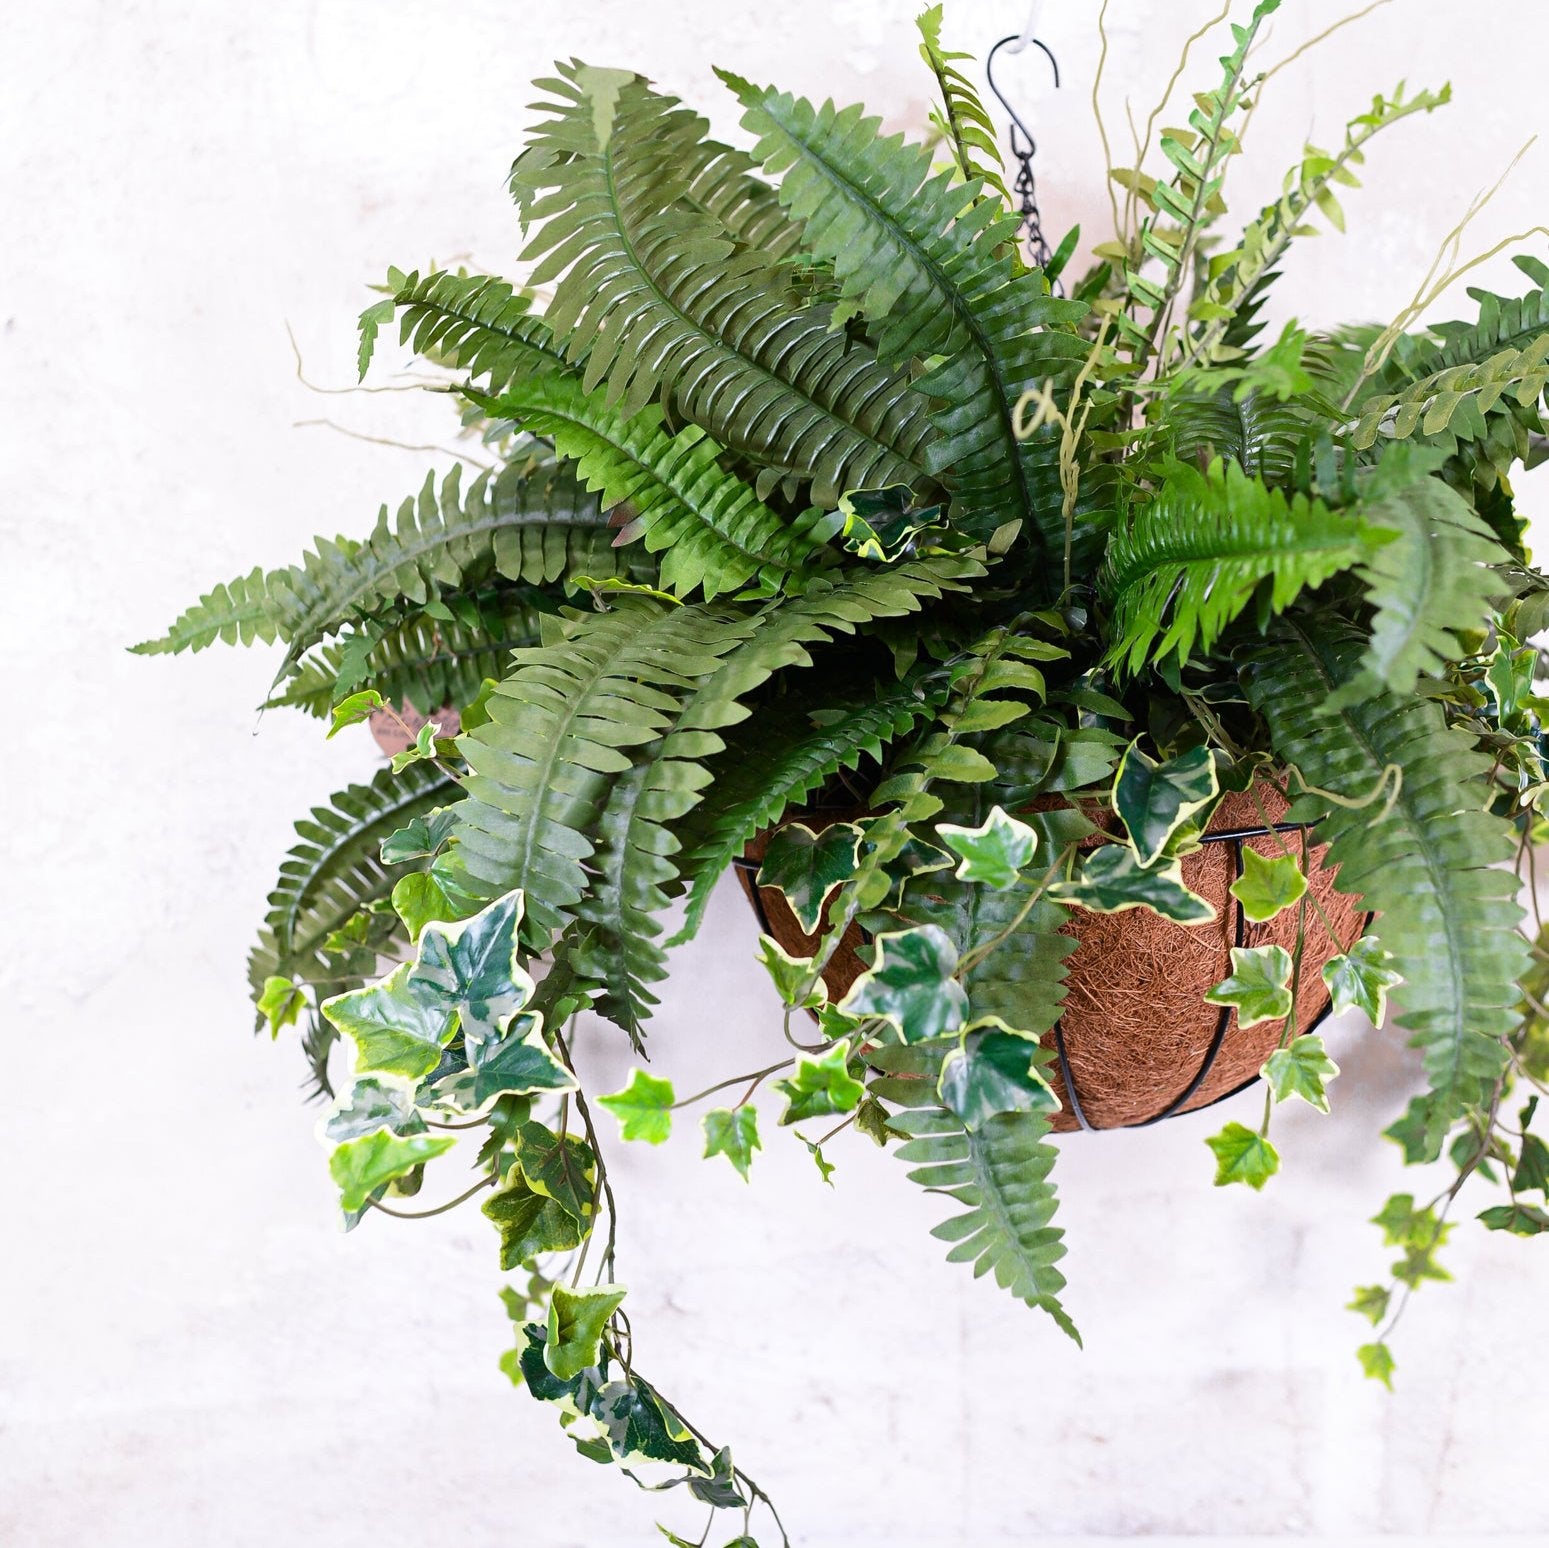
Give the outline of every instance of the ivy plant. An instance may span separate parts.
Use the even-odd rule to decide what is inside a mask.
[[[620,1141],[683,1143],[679,1113],[698,1107],[696,1143],[749,1179],[762,1149],[796,1136],[828,1180],[843,1130],[896,1150],[914,1182],[941,1196],[948,1253],[1076,1334],[1063,1302],[1047,1037],[1060,1014],[1072,909],[1212,921],[1181,867],[1226,791],[1284,795],[1305,837],[1248,857],[1232,894],[1249,922],[1295,913],[1297,947],[1239,945],[1208,1002],[1284,1029],[1266,1067],[1264,1117],[1210,1137],[1214,1182],[1265,1190],[1281,1169],[1269,1128],[1281,1101],[1328,1109],[1337,1068],[1319,1036],[1296,1031],[1303,942],[1329,928],[1305,874],[1309,831],[1377,924],[1321,971],[1334,1006],[1381,1019],[1390,991],[1427,1083],[1387,1132],[1411,1163],[1451,1165],[1434,1198],[1393,1197],[1376,1217],[1395,1263],[1351,1303],[1377,1330],[1358,1355],[1368,1375],[1392,1383],[1391,1328],[1412,1291],[1434,1280],[1465,1182],[1495,1187],[1482,1226],[1525,1237],[1549,1230],[1549,1139],[1532,1127],[1549,1070],[1549,936],[1527,930],[1516,893],[1544,827],[1543,662],[1531,641],[1549,621],[1549,579],[1531,566],[1511,479],[1541,454],[1549,363],[1549,265],[1524,253],[1525,294],[1474,292],[1475,316],[1426,322],[1421,300],[1388,326],[1265,329],[1265,309],[1291,246],[1336,226],[1370,138],[1446,102],[1446,89],[1377,95],[1329,150],[1308,145],[1267,207],[1232,225],[1227,180],[1272,70],[1260,58],[1274,0],[1257,0],[1147,166],[1115,170],[1115,222],[1085,274],[1067,273],[1075,232],[1043,269],[1026,263],[987,117],[932,8],[920,20],[924,57],[943,96],[930,143],[884,132],[877,118],[719,72],[747,151],[637,73],[569,61],[538,82],[540,118],[509,176],[526,243],[524,278],[393,268],[360,321],[361,374],[389,329],[440,376],[487,468],[433,475],[372,527],[214,587],[142,653],[264,642],[283,652],[268,699],[341,727],[414,709],[433,718],[374,779],[336,794],[299,823],[250,963],[259,1024],[304,1046],[346,1223],[481,1203],[515,1327],[503,1370],[555,1414],[581,1454],[730,1515],[739,1546],[783,1530],[761,1486],[647,1379],[651,1333],[630,1323],[607,1157]],[[697,1054],[705,1089],[687,1097],[643,1065],[667,947],[696,933],[714,883],[762,835],[762,875],[817,944],[809,957],[762,940],[790,1050],[761,1070],[725,1069],[714,1041]],[[587,1091],[571,1048],[582,1011],[614,1024],[640,1061],[621,1091]],[[852,925],[866,935],[865,972],[838,993],[833,954]],[[832,796],[845,820],[815,824],[811,803]],[[450,1202],[403,1207],[435,1180]]]

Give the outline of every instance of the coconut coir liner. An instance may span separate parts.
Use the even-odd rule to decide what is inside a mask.
[[[1186,928],[1141,908],[1110,915],[1075,909],[1061,931],[1078,942],[1066,965],[1067,993],[1060,1022],[1065,1054],[1082,1110],[1092,1128],[1132,1126],[1153,1119],[1168,1109],[1199,1072],[1219,1028],[1221,1008],[1204,1003],[1203,994],[1228,975],[1238,906],[1228,892],[1236,874],[1232,842],[1212,842],[1182,860],[1184,882],[1217,910],[1214,922]],[[1319,976],[1324,963],[1356,943],[1368,919],[1359,902],[1334,890],[1335,870],[1322,864],[1327,846],[1310,845],[1307,856],[1310,896],[1316,898],[1337,939],[1333,940],[1309,903],[1297,1005],[1298,1032],[1306,1031],[1327,1013],[1330,998]],[[1209,1071],[1178,1112],[1201,1108],[1252,1081],[1280,1040],[1282,1024],[1278,1019],[1241,1029],[1233,1010]],[[738,868],[739,880],[780,946],[794,957],[813,956],[822,938],[805,934],[777,889],[755,888],[751,872]],[[1257,796],[1230,794],[1221,801],[1206,833],[1219,833],[1281,821],[1287,803],[1262,787]],[[866,942],[862,931],[851,925],[823,973],[833,998],[841,997],[865,968],[856,951]],[[1264,925],[1242,922],[1243,946],[1295,945],[1298,911],[1294,906]],[[1249,837],[1241,842],[1268,857],[1283,853],[1282,843],[1300,857],[1302,834],[1294,833]],[[1053,1128],[1064,1132],[1078,1127],[1060,1069],[1052,1062],[1046,1071],[1062,1100]],[[854,818],[862,812],[792,814],[814,828]],[[747,861],[762,861],[767,833],[748,846]],[[1053,1030],[1042,1040],[1052,1051],[1057,1041]],[[1096,813],[1100,826],[1112,815]]]

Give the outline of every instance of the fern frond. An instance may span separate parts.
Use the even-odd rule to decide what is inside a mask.
[[[693,424],[670,435],[658,405],[648,405],[628,419],[570,376],[520,378],[495,398],[470,390],[469,399],[552,440],[557,452],[577,463],[577,472],[588,488],[601,494],[604,510],[628,503],[629,519],[614,538],[620,546],[642,536],[646,551],[661,554],[660,585],[682,596],[700,589],[708,600],[756,581],[770,593],[801,570],[843,520],[813,508],[789,524],[761,501],[747,484],[720,465],[720,447]]]
[[[889,1115],[889,1123],[912,1137],[895,1152],[911,1169],[910,1180],[953,1200],[962,1207],[931,1233],[949,1244],[948,1261],[972,1264],[976,1278],[992,1271],[998,1284],[1031,1306],[1046,1311],[1066,1334],[1080,1344],[1080,1337],[1059,1299],[1067,1281],[1056,1265],[1065,1254],[1062,1229],[1050,1224],[1058,1203],[1051,1172],[1058,1152],[1046,1141],[1050,1126],[1047,1115],[1029,1112],[1000,1115],[971,1132],[937,1103],[931,1067],[939,1058],[920,1060],[920,1049],[886,1050],[879,1062],[899,1073],[873,1083],[873,1092],[903,1110]]]
[[[857,771],[867,761],[880,766],[889,745],[909,732],[944,701],[945,682],[926,684],[918,674],[880,684],[846,681],[815,673],[803,676],[792,692],[759,707],[757,726],[748,737],[733,737],[729,750],[711,764],[715,780],[685,835],[684,873],[694,877],[683,926],[670,944],[680,944],[696,935],[716,883],[752,839],[845,771]]]
[[[960,61],[973,59],[967,52],[947,50],[941,44],[942,5],[938,3],[929,7],[915,19],[921,36],[920,55],[935,76],[941,99],[941,114],[932,116],[950,147],[963,181],[977,181],[995,192],[1009,210],[1012,200],[1004,180],[1004,168],[999,149],[997,127],[985,109],[971,80],[957,66]]]
[[[831,507],[845,489],[926,481],[927,403],[903,377],[829,327],[823,312],[791,303],[786,273],[758,249],[738,245],[702,203],[707,188],[690,181],[707,126],[704,120],[635,78],[620,86],[612,74],[571,65],[549,83],[548,115],[512,173],[525,218],[542,224],[523,257],[538,260],[531,282],[559,280],[546,319],[573,361],[585,360],[585,386],[604,388],[607,400],[627,421],[658,395],[724,445],[782,474],[812,479],[814,500]]]
[[[1271,485],[1287,485],[1294,477],[1298,452],[1314,426],[1304,406],[1250,391],[1237,399],[1231,387],[1223,387],[1209,396],[1176,394],[1163,398],[1161,429],[1175,458],[1205,469],[1216,457],[1238,465],[1249,475]]]
[[[1489,1087],[1504,1066],[1506,1040],[1518,1022],[1516,980],[1529,964],[1513,874],[1502,867],[1513,851],[1511,824],[1487,811],[1490,761],[1462,731],[1448,727],[1439,703],[1385,692],[1330,712],[1327,706],[1361,670],[1362,642],[1354,632],[1326,620],[1288,614],[1273,627],[1267,641],[1244,652],[1244,679],[1250,700],[1267,723],[1275,751],[1309,790],[1293,811],[1319,821],[1318,838],[1332,843],[1328,860],[1339,869],[1337,885],[1379,913],[1382,938],[1403,978],[1400,1021],[1421,1050],[1431,1089],[1432,1149],[1437,1152],[1446,1128]]]
[[[409,703],[426,715],[446,704],[464,706],[476,696],[484,680],[503,676],[510,651],[537,643],[541,614],[521,592],[488,598],[452,599],[458,611],[465,600],[475,608],[473,616],[439,620],[420,610],[390,626],[371,646],[346,687],[339,684],[347,648],[343,643],[324,644],[298,663],[279,691],[273,692],[264,707],[292,707],[325,719],[342,692],[373,688],[391,704]]]
[[[279,607],[271,595],[272,578],[257,566],[248,575],[217,585],[177,618],[164,636],[133,645],[132,652],[144,655],[176,654],[186,651],[199,651],[219,641],[230,644],[274,643],[278,628],[276,613]]]
[[[481,474],[464,495],[458,466],[444,477],[438,490],[430,473],[417,496],[403,501],[394,518],[384,505],[372,534],[363,542],[345,538],[318,540],[299,565],[251,576],[217,589],[182,617],[166,638],[136,648],[147,654],[201,648],[215,639],[286,641],[291,660],[352,621],[405,599],[420,606],[444,590],[460,589],[494,575],[529,584],[550,583],[578,573],[614,575],[628,564],[613,549],[605,515],[570,474],[561,469],[512,466],[497,475]]]
[[[364,982],[371,969],[341,975],[336,957],[327,946],[328,938],[365,907],[388,898],[396,880],[413,866],[383,866],[378,849],[383,839],[413,818],[456,797],[456,785],[432,763],[415,763],[396,775],[384,767],[368,784],[348,786],[295,825],[299,841],[283,860],[259,939],[249,958],[249,980],[256,998],[267,976],[280,975],[310,984],[322,995],[340,992]]]
[[[743,124],[760,139],[755,154],[768,169],[781,172],[780,197],[805,224],[803,244],[818,259],[832,263],[843,297],[878,325],[878,354],[885,363],[928,362],[916,386],[938,401],[928,465],[932,472],[950,476],[954,523],[975,537],[986,538],[1006,522],[1021,521],[1027,534],[1058,550],[1066,540],[1056,434],[1045,433],[1020,442],[1014,433],[1014,408],[1026,388],[1071,384],[1089,347],[1074,329],[1087,308],[1051,297],[1042,274],[1013,272],[1016,219],[947,172],[931,175],[929,150],[879,132],[879,121],[853,108],[820,107],[718,71],[746,108]],[[1085,553],[1085,522],[1076,549]]]
[[[1366,553],[1358,571],[1376,611],[1359,673],[1341,692],[1341,703],[1386,689],[1397,695],[1412,694],[1421,676],[1437,676],[1465,650],[1458,636],[1487,628],[1494,606],[1508,595],[1510,588],[1498,568],[1508,557],[1492,531],[1463,498],[1438,477],[1421,477],[1403,482],[1364,507],[1368,521],[1397,533],[1396,539]]]
[[[1109,661],[1133,674],[1149,661],[1208,652],[1266,579],[1270,581],[1269,605],[1276,611],[1286,608],[1305,587],[1315,586],[1373,552],[1388,534],[1355,516],[1333,510],[1301,493],[1290,496],[1243,471],[1239,464],[1215,462],[1205,473],[1179,465],[1155,498],[1137,507],[1126,526],[1112,537],[1099,583],[1113,610]]]

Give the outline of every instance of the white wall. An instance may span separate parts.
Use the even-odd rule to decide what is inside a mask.
[[[696,1522],[571,1455],[547,1412],[503,1385],[494,1241],[477,1215],[339,1234],[294,1051],[252,1041],[242,959],[291,822],[306,804],[373,767],[365,739],[323,744],[311,723],[254,715],[271,661],[222,649],[173,663],[124,655],[213,580],[293,556],[314,531],[361,531],[435,459],[295,424],[312,418],[407,442],[445,442],[444,405],[407,395],[317,397],[296,381],[285,322],[324,387],[352,380],[352,317],[386,265],[457,259],[510,267],[521,241],[501,188],[533,76],[557,53],[637,66],[729,120],[710,62],[819,94],[864,95],[900,125],[920,122],[926,93],[905,6],[870,0],[654,3],[58,1],[9,9],[0,53],[4,239],[0,244],[0,654],[9,672],[3,983],[8,1167],[0,1211],[0,1540],[24,1548],[441,1542],[532,1545],[646,1543],[653,1514]],[[926,1231],[939,1211],[864,1141],[842,1147],[833,1192],[791,1143],[771,1143],[750,1190],[685,1136],[660,1151],[613,1151],[626,1220],[622,1257],[647,1370],[778,1496],[801,1544],[994,1544],[1043,1535],[1527,1536],[1545,1521],[1523,1492],[1548,1412],[1544,1343],[1514,1335],[1544,1304],[1544,1247],[1464,1230],[1450,1256],[1461,1282],[1425,1291],[1400,1332],[1398,1394],[1361,1382],[1352,1354],[1362,1326],[1339,1306],[1385,1262],[1367,1217],[1398,1176],[1377,1131],[1413,1078],[1395,1037],[1343,1026],[1336,1115],[1282,1114],[1285,1173],[1261,1196],[1211,1188],[1204,1139],[1223,1114],[1065,1144],[1062,1165],[1072,1305],[1088,1350],[945,1264]],[[1541,69],[1549,28],[1532,0],[1401,0],[1281,77],[1244,171],[1250,193],[1265,192],[1308,132],[1328,140],[1374,89],[1453,78],[1458,105],[1378,144],[1346,238],[1306,243],[1281,291],[1313,321],[1393,314],[1466,201],[1544,121]],[[739,899],[679,959],[653,1043],[661,1068],[682,1083],[753,1067],[779,1033]],[[1101,218],[1101,165],[1085,100],[1096,52],[1091,3],[1046,7],[1068,86],[1056,96],[1033,66],[1013,66],[1040,126],[1048,223]],[[1120,127],[1126,89],[1144,112],[1201,6],[1127,2],[1116,10],[1108,119]],[[1544,157],[1535,151],[1477,228],[1477,247],[1544,216]],[[1021,25],[1021,6],[974,0],[952,11],[950,35],[975,48]],[[1272,58],[1340,11],[1318,0],[1279,19]],[[602,1081],[626,1072],[618,1042],[597,1037],[588,1067]]]

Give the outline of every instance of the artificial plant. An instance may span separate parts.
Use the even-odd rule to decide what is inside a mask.
[[[1515,900],[1540,830],[1544,775],[1535,648],[1549,584],[1529,563],[1509,477],[1536,454],[1549,361],[1549,267],[1517,258],[1533,288],[1510,299],[1477,290],[1472,320],[1421,325],[1419,316],[1461,267],[1442,261],[1392,325],[1266,331],[1263,315],[1288,248],[1341,214],[1371,136],[1446,101],[1446,90],[1377,96],[1329,151],[1308,146],[1272,202],[1227,236],[1224,181],[1269,75],[1255,49],[1276,0],[1260,0],[1151,170],[1115,170],[1115,232],[1073,278],[1074,231],[1043,270],[1024,262],[986,115],[929,10],[921,50],[945,98],[930,143],[887,134],[858,107],[821,106],[721,71],[753,149],[718,142],[703,118],[629,71],[557,65],[509,184],[529,239],[524,286],[481,274],[394,271],[361,320],[361,374],[387,326],[437,368],[489,467],[435,478],[363,538],[322,541],[296,565],[217,586],[145,652],[260,640],[285,647],[270,699],[346,726],[372,713],[440,712],[374,780],[338,794],[299,825],[250,968],[261,1026],[301,1029],[347,1223],[401,1207],[454,1146],[498,1235],[517,1338],[505,1366],[598,1462],[671,1464],[701,1503],[750,1515],[762,1491],[645,1379],[618,1274],[602,1109],[631,1141],[663,1142],[687,1102],[644,1067],[616,1094],[583,1091],[569,1045],[581,1010],[611,1021],[641,1054],[667,945],[694,935],[718,877],[772,827],[762,877],[825,942],[810,959],[759,945],[784,1007],[790,1057],[742,1075],[705,1050],[704,1152],[748,1176],[761,1146],[792,1130],[828,1175],[832,1132],[858,1128],[946,1198],[949,1252],[1074,1331],[1063,1307],[1044,1037],[1060,1013],[1069,910],[1151,908],[1183,922],[1204,917],[1177,869],[1225,790],[1281,790],[1377,923],[1324,971],[1335,1004],[1381,1020],[1387,991],[1423,1059],[1427,1088],[1388,1131],[1416,1164],[1449,1156],[1456,1173],[1431,1203],[1392,1198],[1377,1218],[1401,1259],[1353,1304],[1379,1328],[1361,1362],[1389,1380],[1388,1325],[1436,1263],[1459,1187],[1477,1173],[1501,1189],[1483,1224],[1528,1236],[1548,1228],[1549,1151],[1531,1124],[1549,1065],[1549,956]],[[1269,1128],[1277,1102],[1326,1104],[1334,1065],[1316,1034],[1296,1035],[1297,954],[1245,948],[1209,996],[1249,1020],[1284,1020],[1260,1126],[1232,1122],[1210,1139],[1217,1181],[1261,1187],[1279,1165]],[[1299,935],[1319,930],[1296,846],[1250,864],[1237,893],[1256,919],[1298,909]],[[871,940],[868,971],[836,1001],[823,970],[852,923]],[[864,815],[820,828],[789,820],[838,784]]]

